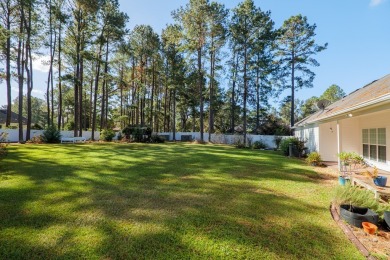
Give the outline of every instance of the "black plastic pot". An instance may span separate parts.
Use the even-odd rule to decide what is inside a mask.
[[[346,221],[350,224],[357,227],[362,228],[362,222],[369,222],[378,225],[378,214],[367,208],[353,206],[346,204],[340,206],[340,216]]]
[[[384,214],[384,219],[389,229],[390,229],[390,211],[385,211]]]

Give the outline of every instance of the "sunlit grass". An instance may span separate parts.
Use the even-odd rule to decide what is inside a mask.
[[[357,259],[362,258],[358,252],[343,235],[331,218],[328,210],[332,191],[331,185],[322,185],[321,177],[300,161],[284,157],[272,152],[241,150],[226,146],[179,144],[146,145],[142,144],[86,144],[82,145],[31,145],[9,146],[9,154],[0,167],[0,259],[172,259]]]

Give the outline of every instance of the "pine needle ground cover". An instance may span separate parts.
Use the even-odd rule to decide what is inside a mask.
[[[9,146],[9,154],[0,164],[0,259],[314,259],[361,259],[360,254],[341,232],[331,218],[328,210],[332,195],[333,183],[323,186],[323,179],[300,161],[287,158],[275,153],[236,149],[228,146],[183,144],[146,145],[142,144],[87,144],[83,145],[19,145]]]

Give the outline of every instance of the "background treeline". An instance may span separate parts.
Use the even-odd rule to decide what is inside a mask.
[[[96,130],[133,125],[150,126],[154,132],[169,131],[200,131],[202,140],[204,132],[276,134],[280,135],[290,133],[290,125],[313,112],[316,96],[304,102],[296,99],[294,95],[298,89],[313,86],[314,73],[309,69],[320,64],[312,57],[327,47],[315,44],[315,24],[309,24],[306,17],[299,15],[288,18],[280,28],[275,28],[270,12],[261,10],[252,0],[245,0],[230,11],[223,4],[206,0],[191,0],[185,5],[172,12],[175,23],[167,26],[160,34],[147,25],[137,25],[130,32],[126,27],[129,17],[121,11],[117,0],[0,0],[0,41],[1,55],[0,72],[2,83],[7,89],[7,126],[10,126],[11,110],[19,115],[19,140],[30,140],[30,128],[53,125],[60,129],[73,129],[75,136],[81,136],[84,129]],[[39,57],[44,57],[48,68],[45,100],[33,97],[34,81],[33,61]],[[268,101],[290,88],[291,94],[280,102],[280,110],[272,109]],[[338,86],[331,86],[321,98],[336,99],[345,94]],[[27,118],[27,135],[23,136],[23,116]],[[12,101],[11,90],[18,87],[19,95]]]

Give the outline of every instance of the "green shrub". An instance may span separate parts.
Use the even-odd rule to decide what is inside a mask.
[[[322,160],[320,154],[317,152],[313,152],[308,155],[308,157],[304,160],[310,165],[312,165],[317,166],[321,164]]]
[[[165,142],[165,138],[161,136],[157,135],[151,135],[151,142],[154,143],[163,143]]]
[[[264,142],[260,140],[261,141],[255,141],[253,144],[253,149],[266,149],[267,147],[267,146]]]
[[[125,135],[126,139],[131,140],[137,142],[150,142],[151,140],[152,130],[150,127],[131,125],[129,125],[122,130],[122,133]]]
[[[279,149],[280,147],[281,141],[284,139],[280,136],[276,136],[275,135],[274,140],[276,147],[276,149]]]
[[[334,197],[334,202],[339,205],[342,204],[350,204],[356,206],[363,207],[367,207],[373,210],[378,213],[383,213],[383,206],[374,198],[374,193],[370,191],[365,189],[361,189],[360,187],[348,184],[344,186],[337,186]]]
[[[293,147],[293,155],[297,157],[298,157],[302,156],[305,148],[304,143],[305,145],[305,141],[302,141],[295,137],[284,138],[280,143],[280,148],[284,155],[288,156],[289,154],[289,144],[292,143]]]
[[[0,160],[4,158],[7,154],[7,144],[2,143],[2,142],[6,142],[7,141],[8,133],[3,132],[1,133],[0,134]]]
[[[61,134],[59,130],[53,125],[49,126],[44,130],[44,131],[42,135],[42,141],[46,143],[59,143],[61,138]]]
[[[116,134],[115,133],[112,129],[106,129],[102,130],[100,135],[100,139],[105,141],[110,142],[112,141]]]
[[[234,139],[233,143],[235,147],[240,149],[245,148],[243,136],[235,136]]]
[[[75,126],[75,125],[74,121],[69,121],[65,124],[64,129],[70,131],[74,130]]]
[[[40,125],[36,123],[30,127],[32,128],[30,129],[35,130],[43,130],[44,128]]]

